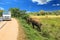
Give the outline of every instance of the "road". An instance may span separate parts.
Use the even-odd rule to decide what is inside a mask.
[[[7,21],[6,25],[4,25],[4,27],[0,29],[0,40],[17,40],[18,30],[18,21],[17,23],[16,19],[12,18],[12,21]]]

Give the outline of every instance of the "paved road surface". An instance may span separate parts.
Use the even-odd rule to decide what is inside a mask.
[[[18,25],[17,21],[13,18],[12,17],[12,21],[7,21],[6,25],[1,29],[0,30],[0,40],[17,40],[18,30]]]

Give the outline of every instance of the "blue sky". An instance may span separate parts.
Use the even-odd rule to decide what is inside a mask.
[[[42,10],[49,11],[60,10],[60,0],[0,0],[0,10],[8,10],[10,8],[18,8],[22,10],[27,10],[28,12],[32,11],[30,12],[36,12]]]

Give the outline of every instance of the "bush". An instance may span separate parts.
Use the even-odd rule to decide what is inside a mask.
[[[24,18],[22,19],[26,19],[30,17],[28,16],[30,15],[26,14],[20,17]]]

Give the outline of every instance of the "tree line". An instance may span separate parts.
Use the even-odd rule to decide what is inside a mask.
[[[28,11],[24,10],[20,10],[19,8],[10,8],[9,11],[11,11],[11,16],[14,17],[20,17],[25,18],[29,16],[30,14],[33,15],[38,15],[36,16],[45,15],[60,15],[60,10],[54,11],[50,11],[50,12],[42,10],[38,12],[34,12],[26,13]],[[0,10],[0,16],[2,16],[2,14],[4,11],[5,10]]]
[[[11,9],[7,10],[11,12],[11,16],[14,17],[22,17],[26,15],[26,10],[21,10],[18,8],[9,8]],[[0,16],[2,16],[2,15],[5,10],[0,10]]]
[[[37,12],[30,12],[30,14],[37,15],[37,16],[46,15],[60,15],[60,10],[52,11],[47,11],[41,10]]]

